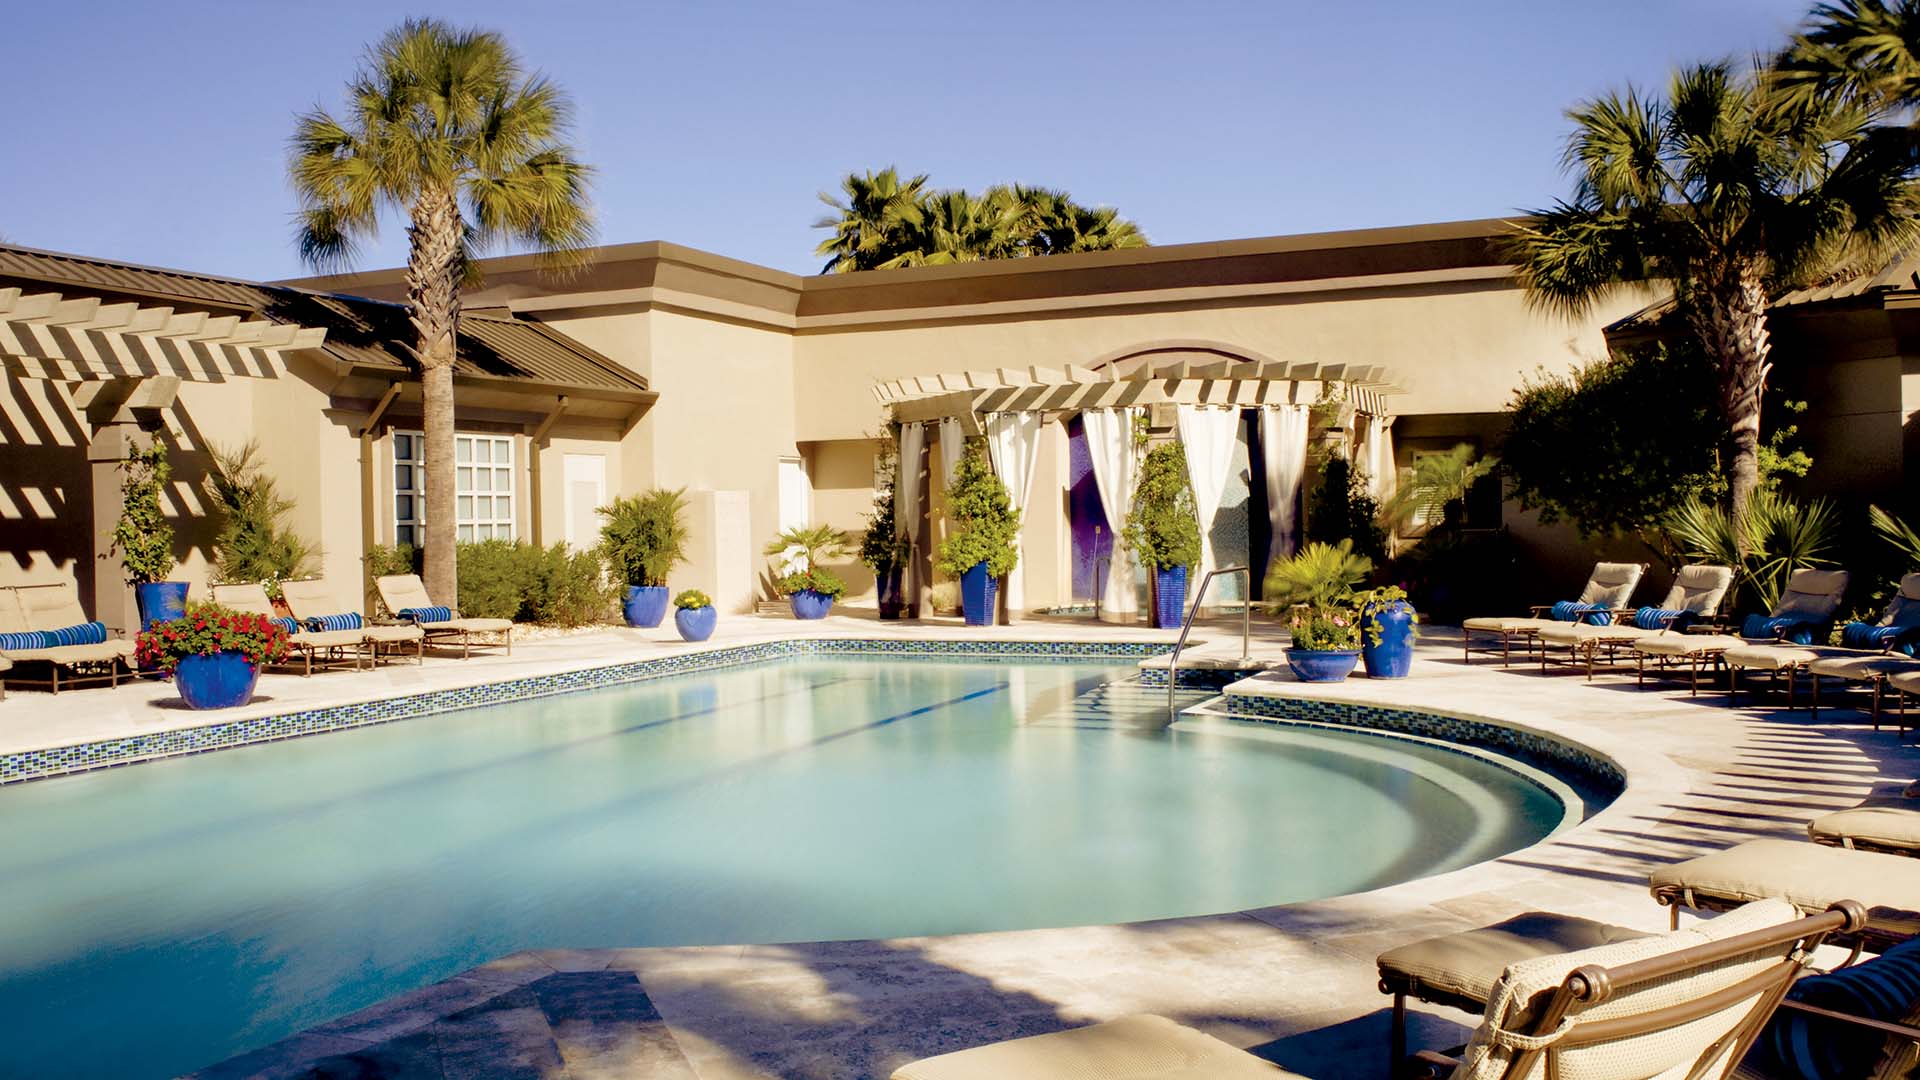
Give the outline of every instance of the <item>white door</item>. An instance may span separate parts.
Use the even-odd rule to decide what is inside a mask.
[[[563,460],[564,504],[564,540],[571,549],[578,551],[590,548],[597,543],[601,521],[596,511],[606,503],[606,458],[601,455],[565,454]]]

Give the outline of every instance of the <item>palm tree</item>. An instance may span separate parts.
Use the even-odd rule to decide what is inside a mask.
[[[1578,316],[1623,287],[1656,280],[1671,283],[1684,316],[1717,366],[1721,408],[1731,433],[1730,487],[1734,521],[1740,520],[1759,483],[1761,398],[1769,372],[1768,304],[1777,293],[1829,277],[1874,268],[1920,236],[1907,156],[1872,134],[1876,110],[1827,95],[1791,97],[1768,71],[1737,73],[1725,62],[1680,70],[1663,99],[1628,90],[1583,103],[1568,113],[1575,126],[1565,159],[1576,180],[1574,196],[1516,226],[1509,253],[1533,302]]]
[[[318,270],[344,269],[361,239],[375,236],[382,209],[405,214],[410,249],[406,278],[422,384],[426,462],[425,584],[437,603],[452,604],[456,595],[453,366],[462,286],[477,279],[476,252],[507,240],[542,250],[553,269],[579,265],[594,232],[586,191],[590,168],[578,162],[565,139],[572,107],[564,94],[546,78],[524,72],[516,55],[497,33],[421,19],[405,21],[375,44],[347,89],[347,107],[339,118],[319,107],[299,117],[291,143],[290,178],[300,200],[298,242],[302,257]]]
[[[818,197],[836,212],[816,220],[815,227],[835,230],[833,235],[816,247],[816,254],[831,256],[821,272],[832,273],[878,268],[917,246],[917,232],[923,226],[922,193],[928,178],[924,173],[902,182],[894,166],[878,171],[847,175],[841,184],[845,202],[823,191]]]
[[[1920,104],[1920,2],[1913,0],[1842,0],[1816,6],[1803,30],[1776,63],[1785,89],[1797,102],[1836,92],[1884,106],[1909,108]]]
[[[822,273],[929,265],[1146,246],[1146,237],[1133,222],[1120,218],[1112,207],[1081,207],[1064,191],[1020,185],[990,187],[977,196],[960,189],[929,190],[925,173],[902,181],[894,168],[846,176],[841,183],[844,199],[823,192],[819,198],[835,211],[814,224],[834,232],[815,249],[829,258]]]

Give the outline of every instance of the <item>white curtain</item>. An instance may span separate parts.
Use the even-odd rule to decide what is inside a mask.
[[[1232,466],[1240,419],[1240,409],[1181,405],[1176,410],[1178,436],[1184,447],[1190,484],[1193,490],[1201,536],[1201,561],[1189,586],[1189,594],[1193,596],[1205,574],[1217,568],[1218,564],[1211,537],[1213,520],[1220,507]]]
[[[1044,414],[1038,412],[992,413],[986,423],[990,457],[996,475],[1008,490],[1013,509],[1021,515],[1020,526],[1014,539],[1018,560],[1014,570],[1008,575],[1006,605],[1010,618],[1016,618],[1025,610],[1024,579],[1027,570],[1024,547],[1024,535],[1027,526],[1026,513],[1031,492]]]
[[[965,437],[961,422],[955,418],[943,418],[938,421],[939,450],[942,469],[942,488],[950,487],[965,447]]]
[[[926,432],[924,423],[901,424],[899,436],[898,471],[895,486],[895,526],[915,543],[916,549],[909,558],[902,584],[903,597],[917,609],[923,601],[919,591],[929,584],[921,581],[918,566],[923,554],[917,550],[923,494],[923,478],[920,467]]]
[[[1383,457],[1387,427],[1384,417],[1372,415],[1364,415],[1364,456],[1359,463],[1366,471],[1368,494],[1377,499],[1383,498],[1389,482],[1385,474],[1390,465],[1391,457]]]
[[[1089,409],[1081,413],[1096,484],[1104,514],[1114,534],[1111,564],[1103,581],[1101,609],[1104,621],[1133,622],[1138,609],[1132,557],[1121,542],[1121,534],[1137,484],[1138,460],[1134,446],[1134,423],[1145,411],[1138,408]]]
[[[1383,417],[1379,423],[1376,455],[1379,465],[1379,479],[1375,486],[1375,497],[1384,502],[1396,493],[1399,479],[1392,433],[1393,417]]]
[[[1296,507],[1306,463],[1309,419],[1307,406],[1302,405],[1281,405],[1264,409],[1260,416],[1260,429],[1271,531],[1270,557],[1274,560],[1290,557],[1295,550],[1297,521]]]

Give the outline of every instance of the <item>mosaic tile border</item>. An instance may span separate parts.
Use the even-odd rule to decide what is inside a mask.
[[[1529,730],[1438,712],[1323,699],[1229,693],[1222,702],[1222,709],[1237,719],[1286,722],[1303,721],[1339,727],[1351,727],[1393,732],[1479,747],[1514,757],[1562,775],[1572,773],[1606,800],[1617,798],[1626,788],[1626,776],[1617,762],[1586,747]]]
[[[908,658],[961,658],[1077,661],[1093,659],[1136,659],[1171,651],[1171,644],[1144,642],[1094,642],[821,638],[787,640],[716,648],[596,667],[354,703],[0,755],[0,785],[311,735],[453,711],[731,667],[796,656],[890,656]]]
[[[1178,670],[1178,686],[1182,688],[1218,690],[1267,670],[1265,665],[1246,668],[1195,667],[1183,667]],[[1139,668],[1139,682],[1141,686],[1163,688],[1167,687],[1167,668],[1163,666]]]

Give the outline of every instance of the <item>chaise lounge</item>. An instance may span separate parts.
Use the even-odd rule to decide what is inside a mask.
[[[1686,633],[1692,626],[1705,624],[1715,618],[1730,589],[1734,574],[1729,567],[1699,564],[1682,566],[1660,605],[1640,608],[1628,621],[1601,626],[1580,622],[1555,624],[1540,628],[1537,634],[1540,644],[1542,672],[1546,671],[1549,648],[1565,647],[1574,663],[1584,658],[1588,679],[1593,678],[1597,655],[1604,650],[1610,662],[1619,650],[1630,648],[1634,641],[1651,636]]]
[[[1870,684],[1874,692],[1872,715],[1877,728],[1884,677],[1920,665],[1901,650],[1920,640],[1920,573],[1905,575],[1896,594],[1876,624],[1852,623],[1842,630],[1842,645],[1833,646],[1823,643],[1827,635],[1816,633],[1806,645],[1752,644],[1728,650],[1724,658],[1735,678],[1746,668],[1787,674],[1787,706],[1792,708],[1796,678],[1802,672],[1810,677],[1810,708],[1817,716],[1821,676]]]
[[[1638,679],[1644,685],[1647,659],[1652,658],[1662,667],[1675,660],[1687,660],[1691,671],[1691,693],[1698,694],[1701,666],[1710,667],[1724,663],[1730,650],[1773,644],[1789,638],[1812,640],[1821,626],[1831,623],[1848,583],[1848,572],[1799,569],[1790,576],[1786,588],[1768,616],[1750,619],[1741,636],[1714,634],[1659,635],[1636,640],[1631,644],[1637,655]]]
[[[116,687],[121,675],[130,673],[129,662],[135,648],[131,641],[107,638],[105,626],[88,619],[80,604],[77,587],[70,579],[0,588],[0,657],[13,667],[46,665],[45,679],[22,679],[17,672],[8,676],[15,686],[43,687],[56,694],[63,689],[104,682]]]
[[[1673,1076],[1709,1080],[1729,1076],[1817,947],[1830,934],[1854,931],[1863,917],[1857,904],[1805,917],[1784,901],[1761,901],[1693,928],[1511,962],[1489,990],[1484,1018],[1459,1060],[1424,1051],[1414,1061],[1418,1074],[1476,1080],[1529,1080],[1540,1075],[1618,1080]],[[1221,1080],[1294,1077],[1298,1075],[1163,1017],[1140,1015],[1086,1027],[964,1050],[911,1063],[893,1072],[893,1080]],[[1352,1069],[1335,1069],[1324,1080],[1352,1075]]]
[[[246,614],[264,615],[281,623],[288,632],[291,647],[299,656],[304,668],[303,675],[310,677],[318,659],[323,670],[341,664],[343,652],[350,650],[351,665],[358,670],[362,655],[369,650],[370,643],[364,628],[336,630],[314,630],[303,627],[297,619],[278,617],[263,586],[257,583],[214,585],[210,591],[215,603]]]
[[[1472,637],[1475,633],[1499,636],[1503,666],[1511,663],[1511,646],[1517,639],[1530,649],[1534,638],[1542,629],[1570,622],[1588,621],[1597,625],[1611,623],[1623,612],[1646,569],[1646,564],[1635,564],[1598,562],[1577,600],[1534,606],[1530,617],[1477,617],[1464,620],[1462,626],[1463,662],[1471,663]]]
[[[1920,858],[1920,808],[1913,805],[1916,800],[1894,800],[1874,800],[1860,806],[1826,814],[1808,823],[1808,835],[1813,842],[1841,848]]]
[[[393,616],[408,622],[424,631],[430,641],[444,639],[457,640],[461,647],[463,660],[471,655],[476,635],[495,639],[478,644],[504,647],[507,654],[511,654],[513,622],[507,619],[487,618],[461,618],[453,608],[435,605],[418,574],[382,576],[376,579],[376,587],[382,602]]]
[[[357,605],[344,604],[325,580],[283,581],[282,588],[283,598],[296,619],[311,629],[321,631],[350,630],[360,635],[376,661],[380,648],[384,646],[396,651],[411,644],[417,662],[424,663],[425,635],[418,627],[399,625],[374,625],[365,620]]]
[[[1920,859],[1783,839],[1755,839],[1715,853],[1659,868],[1649,876],[1650,888],[1657,901],[1672,908],[1672,925],[1678,925],[1681,908],[1722,912],[1759,899],[1784,899],[1805,912],[1823,911],[1843,897],[1857,900],[1866,907],[1866,924],[1854,935],[1865,949],[1876,952],[1920,935]]]

